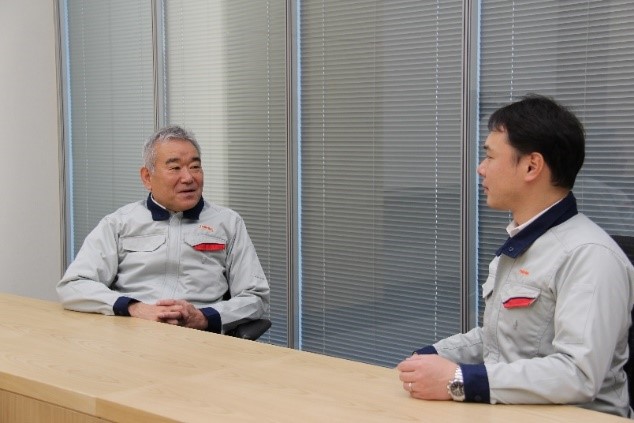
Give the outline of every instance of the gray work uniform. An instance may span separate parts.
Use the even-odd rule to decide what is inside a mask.
[[[82,247],[57,286],[58,295],[65,308],[85,312],[126,315],[130,300],[153,303],[160,299],[185,299],[201,310],[210,321],[209,330],[217,332],[229,329],[242,321],[259,318],[268,312],[270,289],[243,220],[235,211],[209,203],[201,199],[195,210],[177,213],[168,212],[149,199],[124,206],[103,219],[86,238]],[[223,302],[223,297],[229,289],[231,299]]]
[[[624,363],[628,360],[628,331],[634,298],[634,270],[628,259],[611,237],[584,215],[577,213],[575,198],[571,194],[547,212],[504,245],[490,264],[488,278],[482,287],[485,309],[482,327],[447,338],[417,352],[422,353],[436,353],[461,365],[464,374],[465,392],[468,401],[516,404],[574,404],[595,410],[628,417],[630,411]]]

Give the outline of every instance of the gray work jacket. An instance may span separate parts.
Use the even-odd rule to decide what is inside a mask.
[[[468,400],[495,403],[522,404],[571,404],[627,417],[630,411],[624,363],[628,360],[628,331],[634,298],[634,268],[612,238],[584,215],[575,212],[574,216],[548,229],[535,240],[531,240],[525,251],[517,251],[517,243],[508,242],[490,264],[488,278],[482,287],[485,309],[482,327],[447,338],[433,345],[438,354],[462,365],[465,376],[465,390]]]
[[[126,205],[102,219],[85,240],[81,249],[57,286],[58,295],[65,308],[78,311],[100,313],[107,315],[126,314],[130,299],[152,304],[160,299],[185,299],[204,312],[210,321],[210,330],[218,332],[229,329],[246,320],[259,318],[268,312],[270,289],[243,220],[236,212],[201,200],[196,209],[171,214],[158,206],[149,199]],[[223,302],[223,296],[228,289],[232,298]],[[117,312],[117,304],[126,310]]]

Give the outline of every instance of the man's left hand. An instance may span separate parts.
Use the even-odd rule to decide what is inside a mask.
[[[429,355],[412,355],[397,365],[397,369],[400,373],[399,378],[403,383],[403,387],[414,398],[429,400],[451,400],[447,387],[449,381],[453,379],[457,366],[457,364],[438,355],[432,354]]]
[[[207,330],[208,322],[204,314],[190,303],[184,300],[164,299],[157,301],[156,305],[165,307],[169,310],[158,315],[159,319],[163,322],[196,329]]]

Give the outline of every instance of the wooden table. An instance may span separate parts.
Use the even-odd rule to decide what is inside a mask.
[[[57,303],[4,294],[0,294],[0,422],[199,422],[469,422],[564,422],[587,423],[627,421],[616,417],[571,406],[511,406],[413,400],[402,390],[396,370],[255,342],[132,318],[104,316],[66,311]]]

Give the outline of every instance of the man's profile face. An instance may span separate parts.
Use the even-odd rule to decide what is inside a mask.
[[[174,139],[157,143],[155,147],[155,158],[154,169],[151,173],[145,166],[141,170],[141,178],[146,188],[151,191],[154,200],[173,212],[180,212],[193,208],[201,198],[204,181],[204,177],[199,154],[193,144],[185,140]]]
[[[485,143],[484,148],[486,156],[478,166],[477,171],[482,178],[481,184],[484,192],[487,198],[487,205],[493,209],[513,211],[517,205],[523,194],[520,188],[522,187],[523,174],[520,169],[518,162],[516,150],[509,144],[507,131],[491,131],[488,136]]]

